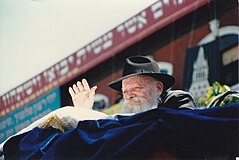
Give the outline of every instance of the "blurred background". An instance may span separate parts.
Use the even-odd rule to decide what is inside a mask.
[[[200,98],[206,96],[209,88],[216,82],[227,86],[232,90],[239,90],[238,61],[239,57],[238,42],[239,28],[238,23],[238,0],[178,0],[130,1],[123,1],[117,2],[108,0],[92,1],[77,0],[63,1],[27,0],[23,1],[11,0],[0,0],[0,88],[1,93],[0,102],[0,142],[55,109],[73,104],[67,88],[85,77],[91,86],[97,85],[98,87],[95,99],[94,109],[110,114],[117,113],[121,99],[121,94],[109,88],[106,84],[120,77],[124,61],[127,57],[135,55],[147,55],[158,61],[161,72],[171,74],[177,79],[172,89],[182,89],[190,92],[198,103],[198,108],[201,108]]]

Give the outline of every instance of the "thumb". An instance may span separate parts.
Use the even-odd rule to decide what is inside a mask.
[[[97,88],[97,86],[95,86],[91,88],[89,95],[89,97],[93,97],[95,94],[95,92]]]

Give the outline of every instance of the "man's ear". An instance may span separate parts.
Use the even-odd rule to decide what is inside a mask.
[[[157,83],[156,87],[158,88],[159,92],[159,97],[161,95],[164,89],[164,86],[162,82],[161,81],[157,81]]]

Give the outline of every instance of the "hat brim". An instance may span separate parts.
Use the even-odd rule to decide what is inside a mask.
[[[136,74],[131,74],[120,78],[113,81],[108,84],[108,86],[117,91],[121,92],[122,90],[122,80],[123,80],[130,77],[137,75],[145,75],[150,76],[162,82],[164,86],[164,90],[166,90],[170,88],[175,82],[175,78],[172,76],[168,74],[158,73],[134,73]]]

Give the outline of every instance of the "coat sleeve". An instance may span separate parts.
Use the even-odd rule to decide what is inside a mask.
[[[162,103],[159,105],[161,106],[174,109],[197,109],[195,101],[192,95],[188,92],[187,92],[180,90],[172,90],[174,91],[169,91],[165,93],[165,94],[162,98]]]

